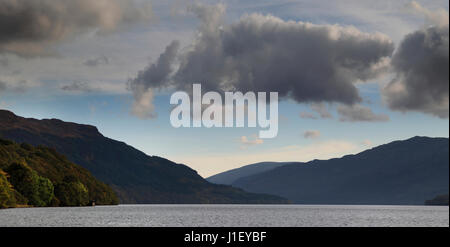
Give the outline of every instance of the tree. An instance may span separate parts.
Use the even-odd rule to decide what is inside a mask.
[[[39,200],[38,195],[38,189],[37,182],[38,176],[29,166],[24,163],[13,163],[7,167],[6,171],[10,176],[9,181],[16,190],[25,197],[27,198],[30,204],[35,205],[38,200]]]
[[[88,189],[80,181],[72,179],[74,177],[68,177],[62,180],[64,181],[56,185],[55,192],[56,197],[60,200],[60,205],[65,206],[86,206],[89,202],[89,196]]]
[[[12,188],[11,184],[8,182],[6,173],[4,173],[1,169],[0,171],[0,208],[5,208],[14,207],[16,206],[16,202],[14,194],[14,190]]]
[[[7,167],[6,171],[10,176],[9,181],[16,190],[28,200],[29,204],[36,206],[48,206],[53,197],[54,191],[53,185],[49,179],[40,176],[25,163],[14,163]]]
[[[38,188],[38,196],[40,200],[41,205],[36,205],[39,206],[48,206],[52,200],[54,196],[54,187],[52,183],[49,179],[42,177],[39,176],[37,180]]]

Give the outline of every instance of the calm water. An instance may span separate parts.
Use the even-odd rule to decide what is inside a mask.
[[[121,205],[117,206],[78,207],[70,208],[24,208],[0,210],[0,226],[151,226],[174,227],[229,226],[257,227],[274,226],[317,226],[321,227],[330,226],[435,226],[449,226],[449,207],[405,206],[321,206],[289,205],[285,206],[275,205]]]

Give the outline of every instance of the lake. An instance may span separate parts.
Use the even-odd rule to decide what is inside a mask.
[[[73,226],[78,227],[107,226],[187,227],[303,227],[364,227],[369,226],[373,227],[386,226],[392,227],[403,226],[434,226],[449,227],[449,206],[380,206],[304,205],[120,205],[118,206],[76,207],[42,208],[17,208],[0,210],[0,226]]]

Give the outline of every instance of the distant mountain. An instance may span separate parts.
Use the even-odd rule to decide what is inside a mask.
[[[426,200],[425,203],[425,205],[444,206],[448,206],[449,204],[449,194],[444,194],[446,195],[439,195],[434,198],[430,200]]]
[[[238,179],[232,185],[251,192],[273,194],[287,198],[294,203],[307,204],[390,204],[423,205],[425,201],[438,195],[448,194],[449,188],[449,142],[448,138],[415,137],[404,141],[396,141],[370,149],[355,155],[348,155],[341,158],[326,160],[316,160],[305,163],[295,163],[286,165],[264,172]]]
[[[97,205],[109,205],[119,203],[118,198],[110,187],[94,178],[92,174],[84,168],[74,164],[69,161],[62,155],[57,153],[55,150],[40,146],[36,147],[26,144],[17,144],[8,140],[0,139],[0,180],[4,180],[0,184],[0,207],[13,207],[18,204],[38,206],[73,206],[86,205],[90,202],[95,201]]]
[[[287,164],[291,164],[293,162],[261,162],[253,164],[234,169],[214,175],[205,179],[209,181],[209,182],[217,184],[231,185],[237,180],[241,178],[249,176],[268,171]]]
[[[138,150],[124,143],[105,137],[93,126],[71,123],[55,119],[47,119],[41,120],[20,117],[8,111],[0,110],[0,137],[13,140],[19,143],[25,142],[34,145],[44,145],[55,149],[66,156],[71,161],[82,166],[91,172],[95,177],[111,186],[120,198],[121,203],[288,203],[285,199],[276,196],[248,193],[242,190],[223,185],[217,185],[209,183],[190,168],[184,165],[175,163],[163,158],[155,156],[149,156]]]

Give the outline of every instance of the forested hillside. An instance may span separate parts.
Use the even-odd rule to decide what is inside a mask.
[[[13,207],[18,205],[39,206],[83,206],[95,201],[95,203],[101,205],[108,204],[118,204],[118,199],[116,195],[110,187],[94,178],[86,169],[72,163],[63,156],[52,149],[42,146],[34,147],[28,144],[18,144],[8,140],[0,139],[0,208]]]

